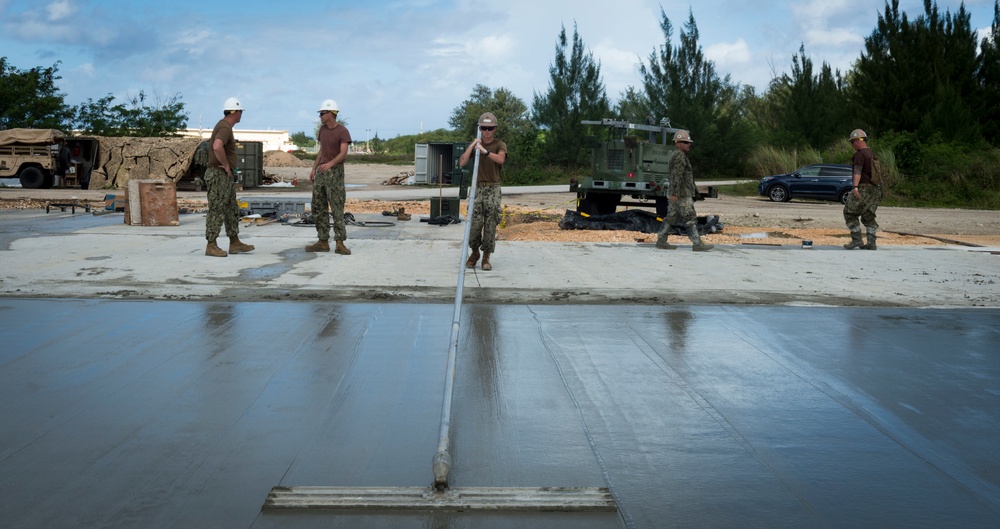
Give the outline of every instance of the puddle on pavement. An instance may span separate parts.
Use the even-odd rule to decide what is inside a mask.
[[[774,238],[785,239],[800,238],[784,232],[776,231],[771,232],[759,232],[744,234],[740,234],[738,238],[745,239],[761,239]]]

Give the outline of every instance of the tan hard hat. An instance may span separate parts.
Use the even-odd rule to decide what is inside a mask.
[[[677,143],[678,142],[693,143],[689,131],[685,130],[678,130],[673,137],[673,142]]]
[[[497,118],[493,113],[487,112],[481,115],[478,122],[478,126],[497,126]]]
[[[849,142],[853,142],[853,141],[858,139],[867,140],[867,134],[861,129],[855,129],[850,135]]]

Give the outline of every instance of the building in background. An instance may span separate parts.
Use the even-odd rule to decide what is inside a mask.
[[[290,133],[286,130],[254,130],[234,129],[234,135],[237,142],[262,142],[264,152],[278,150],[287,152],[300,149],[290,141]],[[210,139],[212,131],[212,128],[193,129],[189,128],[179,133],[185,137],[199,137],[203,139]]]

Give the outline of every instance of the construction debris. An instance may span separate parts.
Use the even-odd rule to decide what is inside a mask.
[[[381,185],[404,185],[408,184],[409,180],[414,177],[414,172],[408,171],[403,171],[395,176],[381,182]]]

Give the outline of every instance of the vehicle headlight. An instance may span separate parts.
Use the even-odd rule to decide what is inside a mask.
[[[769,176],[761,179],[761,183],[764,183],[774,179],[774,177],[773,176]]]

